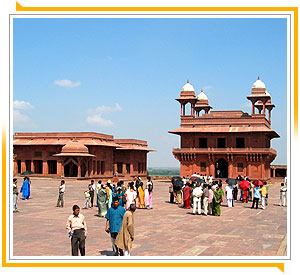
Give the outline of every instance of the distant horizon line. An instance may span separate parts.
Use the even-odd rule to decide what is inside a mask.
[[[180,169],[180,165],[179,167],[159,166],[150,166],[152,167],[147,167],[147,169],[158,169],[156,168],[163,169]],[[287,166],[287,164],[270,164],[270,166]]]

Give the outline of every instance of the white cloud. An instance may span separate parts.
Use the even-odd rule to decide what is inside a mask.
[[[26,115],[21,113],[19,110],[15,110],[14,109],[13,114],[14,123],[26,123],[30,122],[30,118]]]
[[[205,86],[202,88],[204,92],[208,90],[214,89],[213,88],[213,86],[208,85],[206,86]]]
[[[73,88],[74,87],[80,86],[81,83],[79,82],[73,82],[70,80],[56,80],[55,79],[54,84],[61,87]]]
[[[32,109],[35,107],[29,103],[28,102],[15,100],[13,103],[13,106],[14,110],[27,110]]]
[[[100,114],[110,112],[114,112],[123,110],[122,109],[121,107],[117,102],[114,107],[101,105],[102,106],[99,106],[92,110],[89,110],[90,112]]]
[[[13,118],[14,128],[20,130],[31,129],[36,127],[36,126],[32,120],[25,112],[34,108],[35,107],[28,102],[23,101],[19,101],[17,100],[13,102]]]
[[[114,107],[102,105],[95,108],[96,109],[91,109],[86,112],[89,114],[89,115],[86,120],[87,123],[91,125],[107,127],[110,127],[114,125],[114,123],[110,120],[103,118],[103,114],[105,113],[118,112],[122,110],[121,106],[117,103],[116,103]]]
[[[89,116],[87,119],[87,123],[91,125],[102,126],[106,127],[110,127],[114,125],[114,124],[111,120],[107,120],[102,117],[101,114],[95,114],[97,115]]]

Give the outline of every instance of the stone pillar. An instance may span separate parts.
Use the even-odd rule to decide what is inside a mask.
[[[57,163],[57,172],[58,176],[64,176],[63,171],[62,161],[58,160]]]
[[[265,177],[265,165],[263,161],[261,164],[261,176],[263,180]]]
[[[263,101],[263,114],[265,117],[265,103]]]
[[[25,161],[21,161],[21,173],[26,171],[26,168]]]
[[[17,174],[18,172],[17,160],[14,160],[13,163],[13,175]]]
[[[233,176],[233,162],[231,161],[229,162],[228,171],[228,178],[232,178]]]
[[[252,103],[252,115],[256,114],[255,113],[255,109],[253,101]]]
[[[117,163],[114,163],[113,165],[114,175],[118,170]]]
[[[214,178],[215,176],[215,170],[214,163],[211,161],[209,165],[209,174],[213,176]]]
[[[183,116],[183,104],[181,102],[181,116]]]
[[[249,162],[249,160],[248,160],[246,168],[246,173],[247,175],[246,176],[250,177],[250,173],[251,165]]]
[[[48,164],[46,160],[43,160],[42,170],[43,168],[42,174],[44,175],[48,175]]]
[[[126,174],[126,163],[123,163],[122,166],[122,173],[123,175]]]
[[[78,173],[77,177],[81,177],[81,166],[82,162],[80,158],[78,161]]]
[[[133,163],[130,163],[130,174],[134,174],[134,168]]]
[[[269,121],[271,124],[271,110],[269,110]]]
[[[191,116],[194,116],[194,104],[191,103]]]

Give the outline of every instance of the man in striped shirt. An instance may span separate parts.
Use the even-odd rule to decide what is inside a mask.
[[[85,240],[87,236],[87,224],[86,224],[84,216],[80,213],[80,208],[78,205],[74,205],[73,208],[73,214],[69,216],[69,217],[67,221],[66,228],[68,233],[71,238],[72,256],[78,256],[78,248],[79,248],[81,256],[85,256]]]

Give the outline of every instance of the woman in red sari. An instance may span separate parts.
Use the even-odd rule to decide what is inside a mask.
[[[186,209],[190,209],[190,201],[191,191],[192,189],[190,188],[189,183],[187,183],[183,191],[183,195],[184,207]]]
[[[249,189],[245,190],[244,191],[242,199],[243,197],[243,203],[248,203],[248,193]]]

